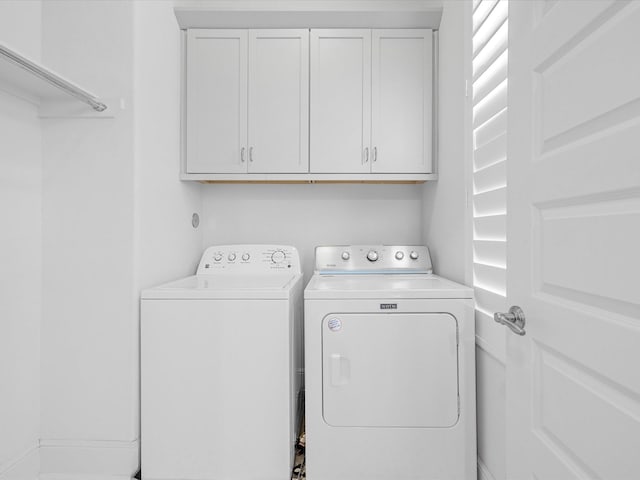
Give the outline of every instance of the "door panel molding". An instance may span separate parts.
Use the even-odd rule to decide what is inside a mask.
[[[606,450],[612,439],[621,436],[627,438],[640,428],[640,407],[639,396],[578,362],[537,342],[533,342],[534,381],[533,428],[534,434],[548,446],[555,446],[553,454],[585,473],[587,478],[608,478],[606,468],[599,464],[599,452]],[[636,455],[637,445],[627,442],[619,445],[615,452],[611,452],[617,462],[621,478],[630,478],[640,470],[640,457]],[[584,410],[600,412],[597,416],[588,418],[593,435],[583,435],[578,427],[585,422]]]
[[[552,206],[548,204],[543,208],[538,208],[534,203],[533,234],[533,269],[534,275],[533,292],[541,290],[548,286],[570,289],[585,295],[605,298],[611,305],[620,302],[635,306],[640,313],[640,292],[635,282],[629,282],[640,270],[640,251],[637,247],[640,243],[640,195],[618,198],[614,191],[611,199],[605,194],[582,197],[580,203],[573,198],[569,205],[558,202]]]
[[[537,47],[533,55],[534,70],[541,73],[549,68],[574,49],[617,14],[621,10],[629,6],[630,0],[608,0],[604,1],[582,0],[575,0],[570,3],[554,0],[555,4],[536,20],[533,32],[533,40]]]

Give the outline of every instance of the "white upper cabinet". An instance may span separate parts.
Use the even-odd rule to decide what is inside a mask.
[[[338,30],[311,30],[311,173],[431,173],[432,83],[432,29],[407,29],[359,30],[342,29]]]
[[[308,30],[289,29],[285,30],[245,30],[193,29],[188,31],[187,44],[186,173],[289,173],[308,172],[308,110],[309,106],[308,55]]]
[[[435,178],[432,167],[433,30],[420,28],[390,29],[341,28],[337,29],[197,29],[187,29],[186,46],[183,179],[212,181],[422,181]]]
[[[248,146],[249,152],[248,173],[293,173],[308,172],[309,100],[309,31],[305,29],[285,29],[281,30],[249,30],[249,83]]]
[[[310,144],[311,172],[324,173],[369,173],[370,139],[371,45],[371,29],[335,29],[327,30],[311,30],[311,133]]]
[[[197,29],[188,31],[187,45],[186,124],[186,173],[243,173],[247,171],[246,162],[243,161],[247,144],[247,98],[248,30],[224,30]]]
[[[372,30],[372,79],[371,116],[372,154],[371,171],[377,173],[400,173],[404,172],[427,173],[432,171],[432,142],[431,138],[432,126],[432,31],[427,29]]]

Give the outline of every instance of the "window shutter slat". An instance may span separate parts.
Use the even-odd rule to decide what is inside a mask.
[[[502,188],[479,194],[473,196],[474,216],[479,217],[503,214],[506,214],[506,187],[502,187]]]
[[[473,36],[472,46],[473,48],[473,55],[475,56],[479,50],[481,50],[495,34],[506,20],[507,18],[507,2],[504,0],[500,0],[494,7],[489,16],[479,27]]]
[[[502,134],[488,142],[477,148],[474,153],[474,172],[485,168],[491,165],[506,160],[506,132],[503,132]]]
[[[479,29],[489,16],[494,8],[498,4],[498,0],[481,0],[477,6],[474,10],[473,15],[473,28],[474,34]]]
[[[497,215],[474,218],[473,223],[474,237],[474,241],[479,240],[501,240],[506,241],[506,214],[500,214],[502,215]]]
[[[507,115],[507,110],[505,109],[487,122],[486,122],[481,126],[474,130],[474,134],[476,149],[481,147],[498,137],[506,133]]]
[[[499,240],[476,240],[473,245],[474,253],[474,262],[497,266],[502,268],[506,268],[506,242]]]
[[[492,292],[498,295],[506,295],[505,289],[506,279],[506,269],[482,264],[474,263],[474,284],[479,287]]]
[[[477,307],[480,311],[492,313],[499,311],[507,311],[506,298],[493,292],[480,288],[475,288],[475,296]]]
[[[500,84],[507,79],[507,65],[508,52],[506,49],[496,60],[491,66],[487,68],[483,74],[474,82],[473,89],[473,99],[474,103],[478,103]]]
[[[473,113],[473,127],[476,128],[480,126],[496,115],[507,107],[507,83],[506,78],[502,83],[474,106]]]
[[[476,172],[473,176],[473,187],[474,194],[477,194],[501,188],[506,186],[506,162],[502,161],[496,163]]]
[[[477,54],[472,62],[473,80],[477,80],[488,68],[491,64],[495,62],[503,52],[507,49],[508,29],[508,22],[505,22]]]

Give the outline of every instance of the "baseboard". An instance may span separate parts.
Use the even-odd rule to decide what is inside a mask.
[[[76,474],[40,474],[37,480],[132,480],[132,476],[108,475],[98,475]]]
[[[53,440],[41,439],[40,444],[40,480],[130,480],[139,469],[139,443],[137,439],[131,442],[121,441],[85,441]]]
[[[16,458],[0,466],[0,480],[36,480],[40,469],[39,450],[38,445],[33,445]]]
[[[481,461],[479,457],[478,458],[478,480],[496,480],[495,478],[485,464]]]

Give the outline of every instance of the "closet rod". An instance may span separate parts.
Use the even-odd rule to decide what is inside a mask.
[[[107,109],[106,105],[98,100],[96,97],[52,72],[47,70],[28,59],[0,44],[0,55],[4,57],[12,63],[39,78],[71,95],[80,101],[89,105],[97,112],[101,112]]]

